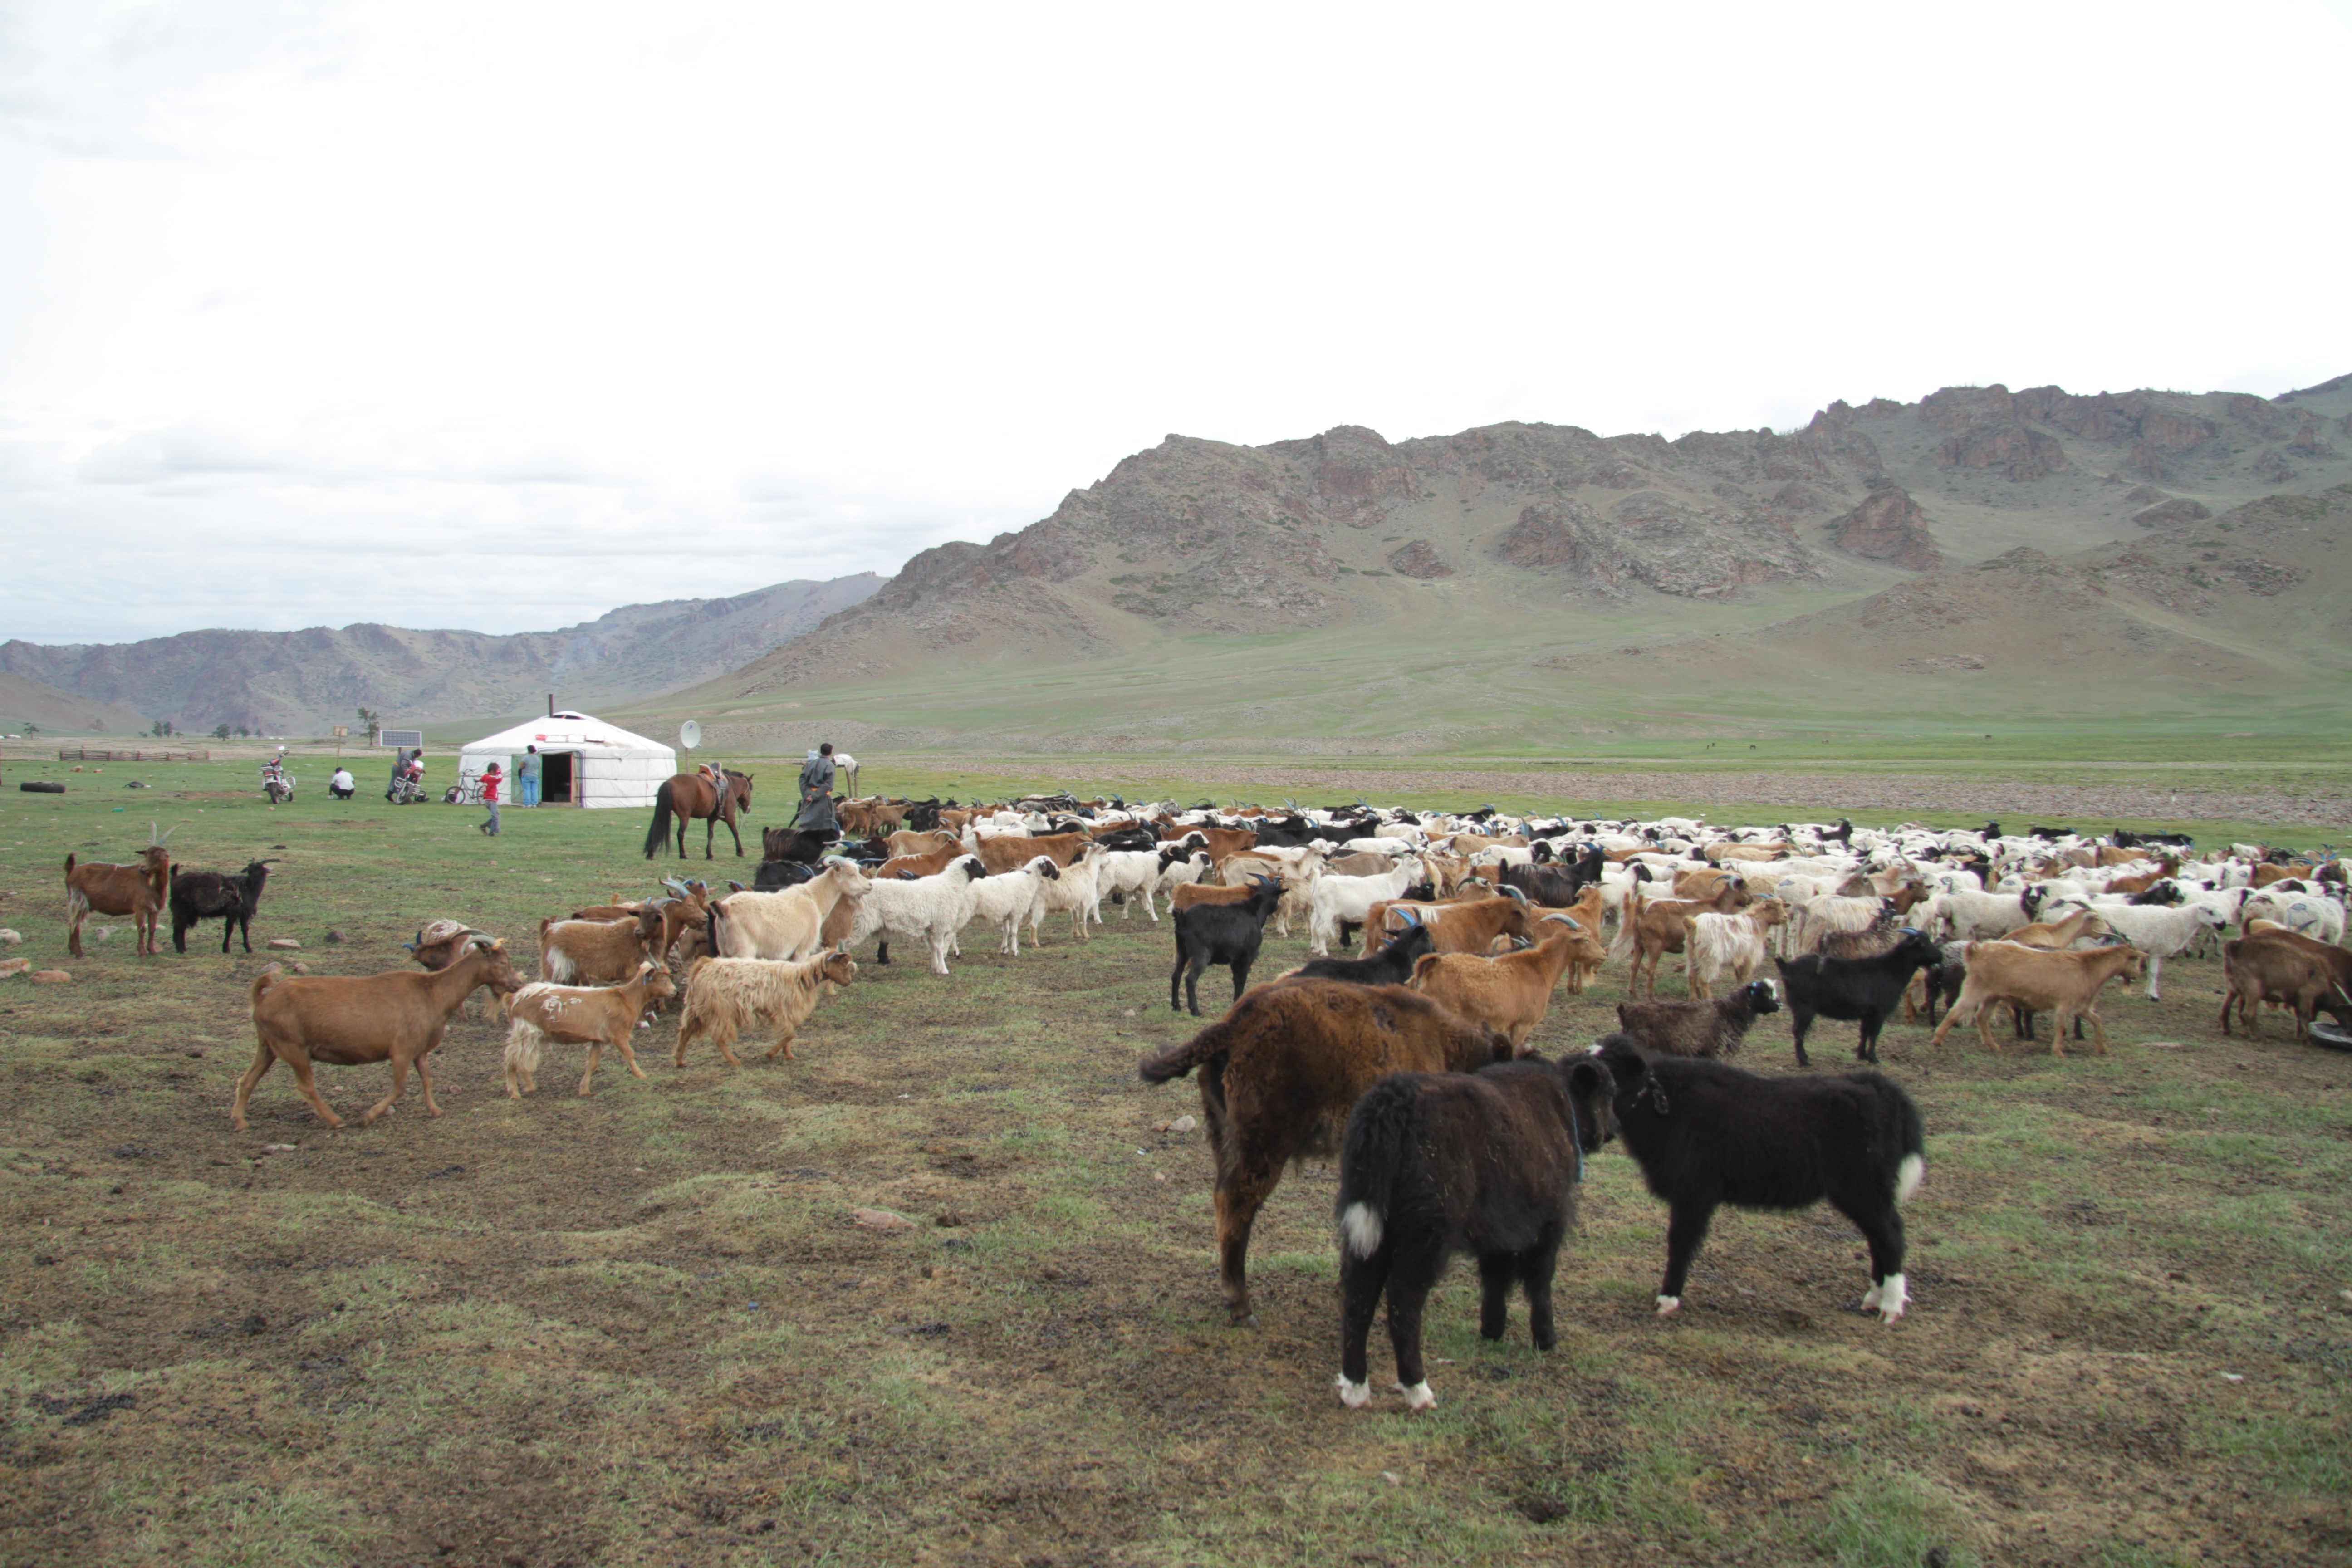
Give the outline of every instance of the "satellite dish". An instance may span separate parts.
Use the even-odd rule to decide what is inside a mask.
[[[698,747],[701,742],[701,731],[698,721],[689,719],[682,723],[678,735],[681,747],[689,752]]]

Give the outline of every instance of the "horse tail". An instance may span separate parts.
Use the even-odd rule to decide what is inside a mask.
[[[651,858],[667,844],[668,824],[673,809],[673,780],[665,780],[657,788],[652,822],[646,839],[644,853],[646,858]]]

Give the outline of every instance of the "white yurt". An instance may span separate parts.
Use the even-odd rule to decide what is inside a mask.
[[[468,784],[495,762],[507,783],[499,792],[503,805],[519,804],[520,794],[512,782],[528,748],[536,746],[541,759],[541,805],[649,808],[661,784],[678,771],[675,751],[670,747],[579,712],[557,710],[464,745],[460,752],[459,777]]]

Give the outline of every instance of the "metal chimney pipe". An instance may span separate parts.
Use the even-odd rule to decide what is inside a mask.
[[[555,713],[554,695],[551,691],[547,694],[548,707],[548,717],[552,718]]]

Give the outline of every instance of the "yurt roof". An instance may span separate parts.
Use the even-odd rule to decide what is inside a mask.
[[[588,715],[568,710],[528,720],[510,728],[465,744],[461,749],[465,752],[520,753],[533,744],[543,750],[600,750],[674,753],[673,748]]]

